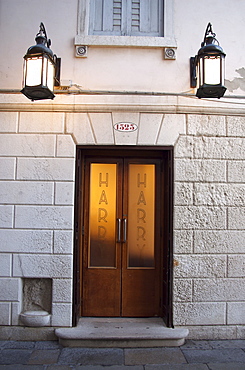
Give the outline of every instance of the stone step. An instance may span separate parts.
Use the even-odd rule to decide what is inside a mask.
[[[72,328],[59,328],[55,330],[55,333],[58,338],[61,345],[68,347],[96,347],[113,348],[118,347],[122,348],[151,347],[174,347],[183,345],[188,334],[188,329],[169,328],[165,327],[162,318],[87,318],[83,317],[79,321],[77,326]]]

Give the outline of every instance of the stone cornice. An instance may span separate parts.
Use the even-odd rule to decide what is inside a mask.
[[[147,96],[143,95],[92,95],[73,95],[69,94],[65,95],[57,95],[53,101],[47,101],[30,102],[23,96],[19,94],[0,94],[0,111],[11,112],[61,112],[72,113],[95,112],[140,112],[178,114],[195,114],[234,115],[245,116],[245,99],[231,99],[209,100],[197,99],[192,96],[176,96],[172,95],[158,96],[151,95]]]

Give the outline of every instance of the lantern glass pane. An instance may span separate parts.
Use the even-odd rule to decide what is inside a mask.
[[[54,87],[54,67],[53,63],[49,60],[48,61],[48,74],[47,85],[50,90],[53,91]]]
[[[49,87],[48,88],[52,91],[53,91],[54,81],[54,66],[52,62],[51,62],[49,58],[45,57],[44,59],[43,70],[43,86]]]
[[[220,56],[205,56],[203,61],[204,63],[204,83],[208,85],[216,85],[221,83],[221,77],[220,79],[221,74],[220,71],[221,65],[220,60]]]
[[[41,80],[42,62],[42,57],[37,57],[33,58],[28,58],[26,61],[26,85],[29,86],[36,86],[41,84]]]
[[[47,65],[48,63],[47,58],[43,58],[43,82],[42,84],[43,86],[47,86]]]
[[[203,79],[204,75],[203,64],[203,58],[200,58],[199,61],[199,71],[198,69],[199,77],[199,86],[202,86],[204,82]]]

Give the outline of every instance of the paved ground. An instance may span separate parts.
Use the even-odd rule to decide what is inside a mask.
[[[23,342],[21,341],[0,341],[0,369],[19,370],[26,370],[30,369],[35,370],[83,370],[146,370],[245,370],[245,340],[205,341],[199,341],[187,340],[185,345],[178,347],[150,348],[129,348],[125,349],[119,348],[64,348],[54,341]]]

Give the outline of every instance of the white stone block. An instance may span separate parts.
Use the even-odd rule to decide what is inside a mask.
[[[229,255],[228,258],[228,277],[237,277],[244,278],[245,276],[245,257],[244,253],[243,255],[239,254],[241,255]]]
[[[157,145],[175,145],[176,142],[179,137],[179,135],[182,135],[186,133],[186,116],[183,114],[165,114],[163,120],[159,134],[157,141]]]
[[[174,206],[175,216],[174,215],[175,222],[175,229],[225,229],[226,227],[226,209],[221,207],[205,206]]]
[[[192,183],[175,183],[175,195],[174,197],[176,206],[177,205],[193,205],[194,188]]]
[[[194,204],[199,205],[212,205],[216,206],[220,205],[231,206],[245,206],[245,184],[195,184]]]
[[[19,325],[19,315],[21,311],[21,303],[19,302],[12,302],[11,306],[12,310],[11,325],[15,326]]]
[[[0,202],[6,204],[53,204],[54,198],[54,184],[50,182],[43,182],[13,181],[5,181],[0,183]]]
[[[0,158],[0,180],[10,180],[15,178],[16,159],[14,158],[7,158],[3,157],[5,158]]]
[[[229,229],[238,230],[244,230],[245,226],[245,207],[232,207],[228,208],[228,227]]]
[[[122,131],[122,132],[114,130],[115,144],[118,145],[136,145],[137,143],[138,134],[138,130],[137,130],[130,132],[126,132]],[[139,113],[133,113],[117,112],[113,112],[112,115],[113,122],[111,123],[114,125],[121,122],[128,123],[133,123],[137,125],[138,127],[139,123]]]
[[[31,159],[27,158],[20,158],[17,162],[17,179],[25,180],[29,180],[66,181],[70,181],[74,180],[75,166],[75,160],[71,158],[35,158]]]
[[[228,181],[231,182],[244,183],[245,181],[245,162],[243,161],[228,161],[228,166],[227,164],[228,171],[227,169],[228,175]]]
[[[216,303],[174,303],[174,325],[224,325],[226,316],[226,303],[220,303],[214,302]]]
[[[101,144],[114,144],[113,128],[112,119],[111,113],[90,113],[89,115],[92,127],[95,137],[96,143]]]
[[[0,281],[0,300],[3,301],[19,301],[20,297],[20,279],[16,278],[1,278]]]
[[[223,326],[217,325],[209,325],[205,326],[199,325],[201,326],[185,326],[189,331],[188,339],[203,340],[221,340],[234,339],[238,339],[238,329],[236,326],[232,326],[224,325]],[[243,340],[244,336],[245,335],[243,335],[239,337]],[[219,366],[218,368],[217,370],[224,370],[223,368],[219,369]]]
[[[81,144],[96,144],[90,121],[88,117],[87,113],[69,113],[68,115],[67,113],[66,129],[66,133],[74,134],[73,135],[73,136],[77,145]]]
[[[230,302],[228,303],[227,316],[227,324],[230,325],[245,325],[245,302]]]
[[[194,154],[193,149],[194,151],[194,138],[191,136],[184,136],[184,135],[179,137],[177,143],[176,141],[175,150],[175,157],[178,158],[188,158],[192,159]]]
[[[192,301],[192,280],[190,279],[174,279],[174,284],[173,288],[174,294],[174,302],[188,302]]]
[[[226,182],[226,165],[225,161],[210,160],[188,159],[175,159],[175,181],[185,181],[208,182]]]
[[[217,302],[221,301],[224,302],[235,301],[245,301],[245,280],[241,278],[237,279],[227,278],[221,278],[223,279],[217,278],[219,279],[197,279],[193,280],[193,301],[213,302]]]
[[[33,230],[26,230],[8,229],[0,230],[0,252],[25,253],[52,253],[53,237],[53,231]]]
[[[71,135],[57,135],[57,157],[75,157],[75,152],[76,146],[73,140]]]
[[[185,254],[191,254],[193,251],[193,231],[191,230],[176,230],[174,233],[174,253]]]
[[[53,279],[53,293],[52,291],[53,302],[59,302],[72,303],[72,279]]]
[[[74,203],[74,183],[72,182],[57,182],[55,185],[55,204],[58,205],[73,205]]]
[[[227,119],[227,130],[228,136],[234,136],[241,137],[245,137],[245,117],[233,116],[228,116]]]
[[[72,278],[72,257],[65,255],[61,256],[53,255],[37,255],[39,254],[31,255],[20,255],[14,255],[13,260],[13,275],[17,277],[26,277],[37,278],[41,277],[52,278]]]
[[[55,230],[54,233],[54,253],[59,254],[72,254],[73,248],[73,231],[67,231],[59,230]]]
[[[17,132],[18,117],[18,113],[16,112],[0,112],[0,131],[1,133],[8,132],[8,133],[13,132]]]
[[[200,137],[196,137],[193,139],[194,147],[194,157],[203,159],[205,158],[210,159],[208,158],[219,159],[245,159],[245,149],[244,151],[245,143],[245,138],[235,138],[211,137],[207,137],[204,136]]]
[[[175,145],[176,142],[180,135],[182,135],[186,133],[186,116],[183,114],[165,114],[163,120],[157,141],[157,145]]]
[[[228,254],[235,253],[245,253],[245,231],[237,231],[225,230],[219,231],[207,230],[203,231],[199,230],[194,232],[194,253],[205,253],[209,254],[218,253]]]
[[[72,304],[68,303],[54,303],[52,306],[52,315],[51,322],[52,326],[64,326],[68,327],[72,326]]]
[[[64,133],[64,113],[52,112],[20,112],[19,132],[27,133]]]
[[[198,255],[192,254],[194,255],[174,255],[175,262],[174,273],[176,279],[178,277],[183,278],[193,278],[224,277],[226,274],[226,255]]]
[[[11,276],[12,260],[12,255],[10,254],[1,253],[0,256],[0,276],[3,277],[9,277]],[[0,243],[1,245],[1,241]]]
[[[6,205],[0,205],[0,227],[5,228],[12,228],[13,226],[13,218],[14,206]]]
[[[73,229],[73,207],[69,206],[16,206],[16,211],[15,228],[25,228],[30,229],[34,228],[39,229]]]
[[[189,115],[187,116],[187,120],[188,134],[199,136],[197,135],[216,136],[226,136],[226,127],[225,116],[212,115],[208,115],[204,114],[205,115]]]
[[[157,139],[161,125],[164,116],[163,114],[151,113],[143,113],[141,114],[140,115],[140,121],[138,131],[138,144],[141,145],[155,145],[157,141]]]
[[[5,156],[32,156],[30,157],[40,156],[53,157],[55,154],[55,135],[43,135],[35,134],[37,135],[29,134],[31,135],[25,134],[7,134],[0,136],[0,155]]]
[[[0,302],[0,325],[11,325],[11,303],[9,302]]]

